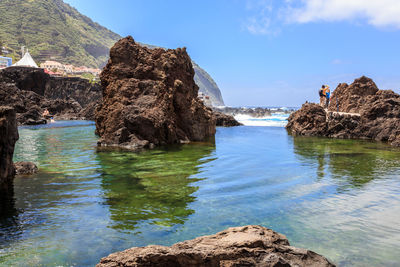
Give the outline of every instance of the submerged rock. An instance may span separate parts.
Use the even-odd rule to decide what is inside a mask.
[[[30,175],[38,172],[38,168],[33,162],[29,162],[24,161],[20,162],[15,162],[14,165],[16,171],[16,175]]]
[[[232,115],[228,115],[221,112],[214,111],[214,115],[216,120],[216,126],[229,127],[238,126],[243,125],[237,121]]]
[[[5,210],[5,205],[10,202],[13,195],[13,182],[15,171],[12,159],[13,158],[14,148],[15,144],[19,137],[16,119],[16,114],[14,109],[10,107],[4,106],[0,106],[0,216],[3,212],[3,207]]]
[[[153,245],[145,247],[135,247],[124,251],[111,254],[101,260],[97,267],[137,266],[206,266],[214,267],[223,266],[306,266],[335,266],[324,257],[316,253],[309,250],[292,247],[286,237],[262,226],[250,225],[249,226],[229,228],[214,235],[199,237],[195,239],[174,244],[170,247]]]
[[[322,136],[337,138],[353,138],[370,139],[380,141],[387,141],[394,146],[400,146],[400,95],[397,94],[390,90],[379,90],[371,79],[363,76],[350,85],[344,84],[339,84],[336,90],[332,94],[331,101],[328,111],[316,104],[304,104],[301,109],[290,115],[286,128],[290,133],[295,135]]]
[[[194,71],[189,57],[185,49],[165,50],[161,48],[152,49],[136,44],[131,36],[120,40],[111,48],[109,62],[101,74],[101,78],[103,89],[103,99],[96,111],[96,130],[100,137],[99,146],[116,146],[135,149],[159,145],[193,141],[202,141],[215,134],[215,121],[211,110],[203,105],[197,98],[198,88],[193,79]]]

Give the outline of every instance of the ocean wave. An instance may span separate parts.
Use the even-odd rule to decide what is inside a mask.
[[[280,127],[284,127],[287,123],[287,119],[289,116],[289,114],[279,113],[272,113],[271,116],[261,117],[256,118],[248,115],[240,114],[234,116],[236,120],[246,126],[265,126]]]

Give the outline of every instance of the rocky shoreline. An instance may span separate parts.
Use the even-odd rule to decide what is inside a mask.
[[[223,266],[227,267],[240,266],[254,266],[273,267],[280,266],[304,266],[327,267],[335,266],[324,257],[312,251],[304,249],[297,248],[290,246],[288,239],[283,235],[261,226],[253,225],[229,228],[214,235],[198,237],[198,238],[174,244],[170,247],[153,245],[145,247],[135,247],[124,251],[111,254],[101,260],[97,267],[136,266],[134,267],[149,266],[205,266],[216,267]]]
[[[54,118],[59,120],[82,119],[94,120],[94,107],[101,98],[101,88],[99,84],[93,84],[84,79],[71,77],[72,78],[53,77],[47,74],[41,69],[26,67],[10,67],[0,71],[0,105],[8,105],[14,107],[19,125],[27,125],[46,124],[46,118],[42,115],[46,108]]]
[[[301,109],[290,115],[286,128],[290,134],[294,135],[313,136],[318,136],[347,139],[364,139],[387,142],[393,146],[400,147],[400,95],[390,90],[379,90],[371,78],[363,77],[357,79],[350,85],[343,83],[338,86],[331,96],[331,101],[328,110],[326,110],[317,104],[307,103],[303,105]]]

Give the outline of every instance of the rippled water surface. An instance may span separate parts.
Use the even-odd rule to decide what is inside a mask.
[[[400,262],[400,151],[383,144],[362,141],[313,138],[292,138],[282,127],[252,127],[218,128],[214,143],[202,143],[176,146],[137,153],[118,151],[97,151],[93,124],[86,122],[61,122],[48,128],[21,128],[14,160],[28,160],[38,163],[41,172],[31,177],[16,177],[15,182],[15,210],[0,220],[0,266],[92,266],[109,253],[137,246],[152,244],[168,245],[202,235],[215,233],[228,227],[250,224],[260,224],[287,235],[292,245],[311,249],[326,256],[339,266],[398,266]]]

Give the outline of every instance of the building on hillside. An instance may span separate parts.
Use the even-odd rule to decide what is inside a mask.
[[[101,72],[101,70],[99,69],[91,68],[86,69],[89,71],[87,72],[89,72],[95,76],[99,76]]]
[[[73,73],[75,68],[74,66],[70,64],[67,64],[62,67],[64,67],[64,71],[68,74],[69,74]]]
[[[50,70],[46,69],[44,69],[44,72],[52,76],[61,77],[62,77],[64,73],[60,71],[58,71],[58,70],[54,72]]]
[[[56,61],[45,61],[45,62],[40,64],[40,67],[49,71],[53,71],[55,70],[60,71],[64,71],[64,65]]]
[[[198,99],[199,99],[207,106],[211,107],[212,105],[211,100],[209,96],[204,94],[203,92],[198,92]]]
[[[88,72],[88,68],[84,66],[79,66],[81,67],[75,67],[74,72],[76,74],[81,74],[86,73]]]
[[[60,73],[64,75],[66,74],[69,75],[81,75],[85,73],[90,73],[94,75],[94,76],[98,76],[100,74],[101,70],[99,69],[89,68],[85,66],[77,67],[74,66],[70,64],[65,64],[65,65],[59,62],[55,61],[46,61],[40,65],[40,67],[48,71],[46,72],[52,75],[60,75]]]
[[[27,49],[23,57],[18,61],[14,64],[11,66],[16,66],[31,67],[38,68],[37,64],[35,62]]]
[[[77,67],[74,69],[74,73],[77,74],[91,73],[92,75],[97,76],[101,73],[101,69],[89,68],[85,66],[79,66],[81,67]]]
[[[10,53],[6,47],[4,46],[2,47],[1,48],[1,53],[4,55],[6,55]]]
[[[12,58],[0,56],[0,69],[3,69],[8,67],[12,65]]]

